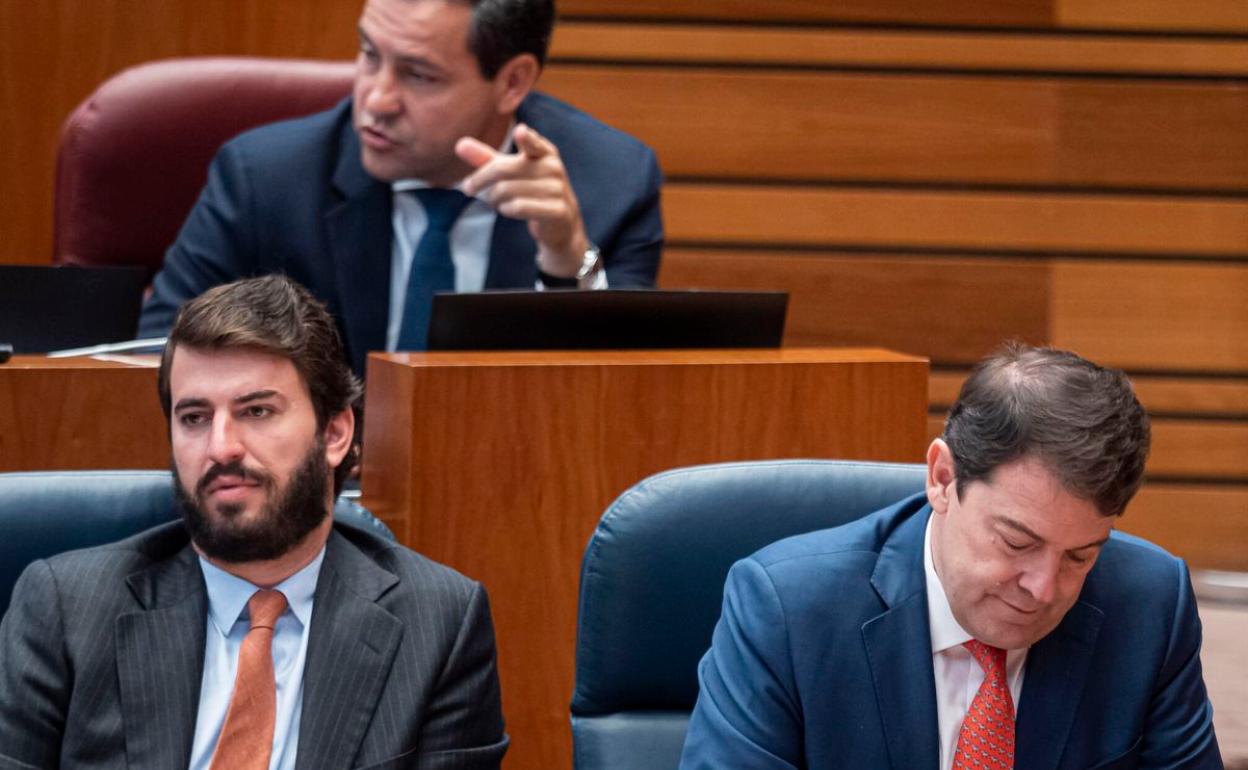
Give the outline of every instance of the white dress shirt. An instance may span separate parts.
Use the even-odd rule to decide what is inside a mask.
[[[424,180],[405,179],[392,182],[392,257],[389,312],[385,350],[395,352],[402,323],[409,275],[416,249],[427,227],[427,218],[423,207],[411,191],[430,187]],[[455,271],[455,289],[457,293],[483,291],[489,265],[490,247],[498,212],[482,200],[473,198],[453,225],[449,234],[451,256]],[[605,269],[595,273],[592,290],[608,289]],[[512,143],[513,122],[500,148],[500,152],[514,151]],[[544,286],[539,279],[533,288],[543,290]]]
[[[935,682],[940,750],[940,770],[950,770],[963,720],[984,677],[982,668],[963,644],[973,638],[955,620],[943,587],[934,567],[931,551],[931,533],[933,513],[927,524],[924,542],[924,562],[929,625]],[[1016,712],[1022,687],[1027,648],[1007,651],[1006,673]]]
[[[424,181],[409,179],[392,183],[392,258],[389,313],[386,342],[386,351],[395,351],[402,322],[409,275],[416,248],[427,227],[427,219],[423,206],[410,191],[430,187]],[[455,292],[476,292],[483,290],[489,263],[490,242],[497,217],[495,210],[481,200],[472,199],[455,222],[449,234],[451,254],[455,269]]]
[[[213,565],[200,557],[208,598],[208,612],[203,675],[189,770],[207,770],[223,726],[233,688],[240,647],[251,623],[245,606],[258,587]],[[298,745],[304,670],[314,594],[325,551],[323,547],[312,562],[274,588],[285,595],[288,605],[275,624],[272,648],[276,686],[276,713],[273,747],[269,765],[270,770],[294,770]]]

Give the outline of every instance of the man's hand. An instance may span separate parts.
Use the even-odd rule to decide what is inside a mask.
[[[557,149],[553,144],[527,125],[519,124],[514,129],[514,142],[519,152],[505,155],[472,137],[461,138],[456,145],[457,156],[477,170],[465,178],[462,189],[465,194],[484,200],[504,216],[527,220],[530,232],[538,245],[537,263],[542,272],[555,276],[570,277],[576,274],[590,245],[576,199]]]

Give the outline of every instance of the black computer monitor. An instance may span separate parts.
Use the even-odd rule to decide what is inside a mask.
[[[550,291],[507,290],[472,293],[440,293],[433,296],[428,346],[429,350],[546,350],[696,348],[764,348],[781,346],[788,300],[787,292],[687,291],[652,290]]]
[[[133,339],[136,331],[146,281],[146,271],[140,267],[103,267],[0,265],[0,343],[11,344],[17,353],[36,353]]]

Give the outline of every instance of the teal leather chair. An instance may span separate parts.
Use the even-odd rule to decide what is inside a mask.
[[[605,512],[585,551],[581,574],[576,653],[576,677],[571,712],[575,770],[671,770],[677,767],[690,714],[698,693],[697,664],[709,646],[721,606],[723,584],[731,564],[772,542],[793,535],[846,523],[924,489],[925,466],[867,462],[789,460],[733,463],[682,468],[649,477],[622,494]]]
[[[180,516],[175,506],[171,475],[169,471],[112,470],[108,471],[61,471],[0,473],[0,618],[7,610],[14,585],[22,570],[33,561],[66,551],[114,542]],[[368,511],[354,502],[339,498],[334,511],[335,520],[394,539],[392,532]]]

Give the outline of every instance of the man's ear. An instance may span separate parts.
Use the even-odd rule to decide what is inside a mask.
[[[332,468],[337,468],[343,461],[351,448],[354,435],[355,417],[353,409],[349,407],[330,418],[325,427],[324,434],[324,440],[328,465]]]
[[[934,513],[942,514],[947,511],[952,497],[955,493],[956,476],[953,458],[950,448],[942,439],[938,438],[930,444],[926,457],[927,470],[926,481],[927,496]]]
[[[504,64],[494,78],[496,108],[499,114],[508,115],[514,113],[536,84],[542,68],[534,54],[523,53],[517,55]]]

